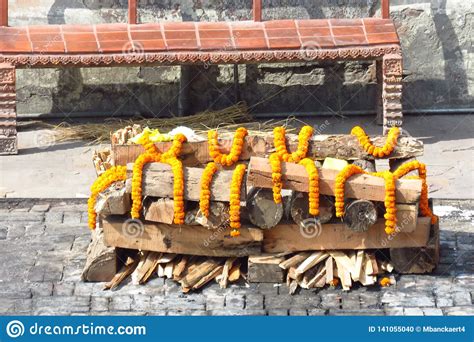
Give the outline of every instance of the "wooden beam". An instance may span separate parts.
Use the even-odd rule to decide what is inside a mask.
[[[3,26],[8,26],[8,0],[0,0],[0,27]]]
[[[316,135],[310,143],[308,156],[314,159],[322,160],[328,157],[343,159],[347,160],[368,159],[372,160],[375,158],[368,154],[361,148],[357,139],[353,136],[347,134],[345,135]],[[242,160],[248,160],[252,156],[257,156],[262,157],[269,156],[274,151],[273,136],[270,132],[262,135],[254,135],[246,137],[240,158]],[[206,141],[184,143],[180,158],[185,166],[195,166],[205,164],[212,160],[209,154],[207,139]],[[400,137],[397,146],[388,158],[393,159],[414,157],[423,155],[423,142],[412,137]],[[115,165],[125,165],[134,161],[144,150],[141,145],[120,145],[112,144],[112,151],[113,160]],[[219,143],[222,153],[229,153],[232,143],[233,133],[223,133],[219,135]],[[296,152],[298,142],[296,134],[287,134],[287,144],[290,152]],[[155,144],[160,152],[166,151],[171,147],[172,142],[161,142]],[[375,146],[381,146],[384,144],[386,137],[382,136],[370,137]]]
[[[382,218],[366,232],[355,232],[348,229],[345,225],[340,223],[332,224],[323,224],[320,229],[316,231],[314,235],[303,234],[299,226],[292,224],[282,224],[264,232],[263,251],[267,253],[292,252],[307,251],[351,249],[353,250],[368,249],[394,248],[411,247],[423,247],[427,245],[431,226],[429,217],[420,217],[415,231],[410,233],[401,232],[390,236],[384,232],[385,223]]]
[[[103,219],[104,239],[106,246],[111,246],[160,252],[195,255],[236,257],[245,256],[251,254],[260,255],[263,238],[263,233],[260,229],[242,227],[240,230],[241,234],[239,237],[230,237],[230,229],[212,230],[199,226],[191,226],[183,225],[179,226],[156,223],[145,223],[133,231],[129,231],[125,225],[126,220],[124,217],[110,216]]]
[[[128,0],[128,23],[131,24],[137,24],[137,0]]]
[[[390,0],[382,0],[381,3],[381,10],[382,18],[385,19],[389,19],[390,17]]]
[[[262,20],[262,0],[253,0],[253,20],[257,22],[261,22]]]
[[[173,175],[170,165],[162,163],[152,163],[145,166],[143,170],[142,187],[142,192],[143,196],[149,196],[167,198],[173,198]],[[215,173],[211,185],[211,201],[224,201],[228,202],[230,198],[230,187],[233,170],[220,170]],[[200,182],[204,169],[198,168],[185,167],[184,172],[185,186],[184,197],[186,200],[199,201],[200,187]],[[246,199],[245,176],[241,190],[241,198]],[[128,164],[128,176],[130,179],[133,166],[133,164]],[[127,192],[131,192],[131,182],[127,180]]]
[[[385,195],[385,187],[384,178],[367,175],[355,175],[346,182],[345,193],[346,198],[353,198],[370,200],[375,201],[384,201]],[[272,176],[271,167],[268,159],[256,157],[252,157],[248,167],[247,186],[267,188],[272,188]],[[308,177],[304,166],[292,163],[288,163],[282,162],[282,172],[283,188],[303,192],[308,192]],[[415,203],[419,200],[421,193],[421,180],[405,180],[403,179],[396,182],[396,199],[397,203]],[[330,169],[319,168],[319,179],[320,195],[334,195],[335,180],[339,171]]]

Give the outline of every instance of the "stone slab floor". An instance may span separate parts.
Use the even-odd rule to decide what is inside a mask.
[[[372,287],[360,287],[344,293],[339,289],[306,290],[290,297],[285,285],[277,286],[273,284],[244,284],[234,285],[227,289],[221,289],[215,284],[206,287],[201,292],[183,295],[175,282],[156,278],[143,286],[127,284],[115,291],[102,291],[102,283],[84,283],[80,281],[80,275],[85,262],[86,250],[90,240],[84,200],[26,200],[3,199],[0,204],[0,314],[5,315],[268,315],[474,315],[474,253],[473,201],[435,201],[435,212],[441,215],[441,263],[432,275],[397,275],[397,285],[388,288]]]

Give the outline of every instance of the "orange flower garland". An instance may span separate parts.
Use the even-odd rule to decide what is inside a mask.
[[[96,225],[97,214],[95,211],[95,206],[98,194],[103,191],[115,182],[125,180],[126,178],[126,166],[114,166],[106,171],[97,178],[94,182],[91,187],[91,194],[88,200],[88,224],[91,229],[95,229]]]
[[[387,136],[386,141],[383,147],[378,147],[373,145],[363,129],[359,126],[355,126],[351,131],[351,135],[356,136],[360,144],[366,152],[376,157],[381,158],[390,155],[393,150],[397,144],[398,136],[399,138],[400,131],[398,127],[394,127],[390,128]]]
[[[206,166],[203,172],[200,183],[200,197],[199,202],[200,210],[205,217],[209,217],[209,212],[211,192],[210,189],[213,176],[217,170],[217,165],[213,162],[209,162]]]
[[[389,235],[395,233],[397,220],[396,214],[395,181],[396,179],[393,174],[389,171],[385,171],[381,173],[385,181],[385,196],[384,203],[386,211],[384,215],[385,221],[385,232]]]
[[[230,226],[232,229],[230,234],[232,237],[236,237],[240,235],[240,230],[241,225],[240,220],[240,195],[242,182],[246,169],[246,164],[238,164],[233,172],[230,190]]]
[[[272,185],[273,183],[272,189],[274,202],[278,204],[282,202],[282,198],[281,194],[282,186],[281,161],[280,157],[277,152],[275,152],[270,155],[269,160],[271,165],[272,175]]]
[[[182,162],[175,157],[169,157],[162,161],[162,162],[170,165],[172,169],[173,175],[173,195],[174,213],[174,217],[173,222],[176,224],[184,224],[185,213],[184,206],[184,176]]]
[[[175,135],[173,139],[172,145],[169,150],[164,153],[163,152],[162,159],[165,160],[171,158],[178,158],[181,153],[183,145],[183,143],[187,141],[187,140],[186,136],[180,133],[176,135]]]
[[[226,166],[231,166],[239,160],[244,142],[244,138],[247,136],[248,132],[244,127],[240,127],[235,132],[230,153],[226,154],[221,153],[218,144],[218,136],[217,131],[213,130],[208,132],[208,139],[209,153],[215,162],[221,165]]]
[[[298,163],[305,167],[309,177],[309,215],[319,216],[319,176],[317,168],[314,161],[309,158],[304,158]]]
[[[419,203],[419,207],[421,212],[423,216],[427,217],[431,217],[431,223],[434,224],[438,221],[438,217],[433,214],[429,206],[428,197],[428,187],[426,179],[427,175],[426,169],[426,165],[415,160],[401,165],[394,173],[395,178],[401,178],[410,172],[417,170],[419,175],[418,178],[422,180],[422,189]]]
[[[303,126],[300,131],[298,135],[298,144],[297,151],[290,154],[287,150],[286,146],[286,142],[285,135],[286,132],[284,127],[276,127],[274,130],[274,144],[277,152],[281,159],[286,162],[298,163],[301,160],[306,157],[309,147],[309,142],[313,134],[313,128],[310,126]]]
[[[140,217],[140,211],[142,207],[142,183],[143,167],[147,164],[153,162],[160,162],[162,156],[158,153],[144,153],[137,157],[133,165],[132,180],[132,184],[131,197],[132,201],[131,216],[132,218],[136,219]]]
[[[364,173],[364,170],[356,165],[352,164],[349,164],[341,170],[338,174],[336,178],[335,185],[335,203],[336,217],[342,217],[344,214],[344,193],[345,183],[347,179],[356,174],[360,174]]]

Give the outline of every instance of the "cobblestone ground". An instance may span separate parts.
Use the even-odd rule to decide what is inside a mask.
[[[474,253],[473,201],[435,201],[435,209],[444,215],[441,219],[441,262],[435,273],[428,275],[397,275],[397,285],[388,288],[372,287],[359,287],[345,293],[338,289],[306,290],[290,297],[286,285],[276,286],[269,284],[239,284],[223,290],[214,284],[205,288],[202,292],[183,295],[175,282],[156,278],[143,286],[125,285],[116,291],[102,291],[102,283],[84,283],[79,280],[85,260],[90,234],[86,224],[87,220],[84,201],[55,201],[11,200],[0,201],[0,314],[5,315],[218,315],[474,315]]]

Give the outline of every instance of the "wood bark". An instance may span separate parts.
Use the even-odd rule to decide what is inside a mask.
[[[317,135],[312,138],[308,152],[308,157],[321,160],[330,157],[349,160],[364,159],[374,159],[374,157],[366,153],[361,147],[356,137],[349,135]],[[241,157],[241,160],[247,160],[254,156],[265,157],[274,151],[273,138],[271,132],[258,135],[253,135],[246,137]],[[181,154],[184,165],[189,166],[194,166],[203,165],[212,160],[209,154],[208,145],[207,141],[185,143]],[[405,158],[423,155],[423,144],[421,141],[411,137],[400,137],[395,149],[389,157],[390,159],[397,158]],[[119,145],[113,144],[112,149],[113,159],[115,165],[126,165],[134,161],[144,150],[141,145]],[[229,153],[232,143],[233,134],[220,134],[219,144],[222,153]],[[287,134],[287,145],[290,153],[296,151],[298,141],[296,134]],[[375,146],[384,146],[386,136],[375,136],[370,138]],[[163,142],[155,144],[161,152],[167,151],[171,147],[171,142]]]
[[[250,222],[260,228],[267,229],[274,227],[281,221],[284,212],[283,203],[275,203],[271,189],[253,188],[248,195],[246,209]]]
[[[92,233],[92,240],[88,248],[86,262],[81,277],[83,281],[94,282],[103,282],[110,281],[115,275],[117,271],[117,253],[115,247],[107,247],[104,243],[104,234],[102,228],[96,228]]]
[[[171,168],[168,164],[160,163],[152,163],[147,165],[143,168],[142,187],[142,196],[148,196],[166,198],[173,198],[173,176]],[[230,187],[233,170],[219,170],[214,174],[211,189],[211,201],[229,201],[230,197]],[[184,167],[184,199],[192,201],[199,201],[200,184],[204,168]],[[241,198],[246,198],[245,176],[241,190]],[[130,178],[133,164],[128,164],[128,177]],[[127,180],[127,192],[131,192],[131,182]]]
[[[134,249],[171,253],[212,256],[226,256],[230,257],[261,253],[261,249],[263,238],[263,234],[260,229],[243,227],[240,229],[241,235],[238,237],[230,237],[230,229],[221,229],[213,231],[203,227],[182,225],[180,226],[146,222],[134,236],[124,234],[123,229],[124,217],[113,217],[111,216],[104,219],[103,223],[106,245]]]
[[[152,201],[144,207],[144,214],[145,220],[155,222],[169,224],[173,224],[174,212],[174,203],[172,199],[166,198],[159,198],[154,201]]]
[[[385,183],[383,178],[369,175],[354,175],[346,182],[345,191],[345,197],[383,202],[385,198]],[[269,160],[264,158],[252,157],[249,164],[248,170],[247,185],[256,187],[267,188],[272,188],[272,174]],[[302,192],[308,192],[309,187],[307,174],[304,166],[292,163],[288,163],[282,162],[282,174],[283,186],[285,189],[294,190]],[[418,202],[421,194],[421,180],[414,180],[402,179],[396,181],[396,203],[414,203]],[[338,172],[337,170],[319,168],[319,184],[320,194],[325,195],[334,196],[335,182]]]

